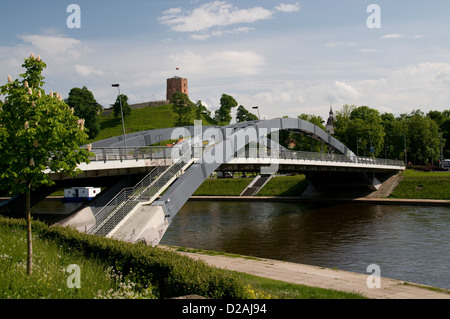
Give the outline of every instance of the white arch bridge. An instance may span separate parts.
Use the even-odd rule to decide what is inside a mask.
[[[133,187],[123,188],[102,206],[94,209],[88,207],[77,212],[60,222],[61,225],[76,227],[80,231],[111,237],[131,242],[142,241],[150,245],[158,244],[176,214],[200,185],[216,170],[253,171],[257,170],[263,175],[270,175],[279,172],[303,172],[309,174],[309,178],[325,176],[322,174],[346,174],[356,174],[363,177],[368,185],[376,188],[379,183],[374,174],[383,174],[394,175],[405,168],[403,162],[385,159],[358,157],[343,144],[312,123],[299,119],[282,118],[263,121],[246,122],[220,127],[195,125],[190,127],[160,129],[128,134],[125,143],[121,136],[100,141],[92,144],[92,150],[96,155],[89,164],[79,165],[83,171],[82,178],[93,178],[110,174],[126,174],[132,170],[146,169],[149,173]],[[328,153],[291,152],[278,144],[278,133],[281,129],[298,132],[319,141],[328,146]],[[177,140],[181,137],[185,140],[170,148],[148,146],[160,142],[171,140]],[[62,179],[62,176],[54,175],[55,180]]]

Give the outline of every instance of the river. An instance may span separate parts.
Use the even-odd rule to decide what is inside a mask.
[[[237,202],[215,201],[188,201],[176,216],[163,238],[161,244],[205,249],[287,261],[368,274],[367,267],[371,264],[380,265],[381,276],[450,289],[450,208],[445,207],[373,205],[361,204],[310,204],[287,202]],[[41,213],[48,211],[55,213],[73,208],[74,204],[63,204],[55,200],[42,202],[32,210]]]

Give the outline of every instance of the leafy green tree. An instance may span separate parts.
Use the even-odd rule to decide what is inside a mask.
[[[350,124],[350,118],[351,112],[357,107],[354,105],[350,105],[346,104],[339,110],[335,112],[335,120],[333,124],[335,133],[334,136],[340,141],[349,147],[356,151],[356,143],[354,143],[354,147],[350,140],[348,128]]]
[[[174,93],[170,102],[172,105],[173,112],[176,114],[176,120],[175,125],[179,126],[190,125],[192,124],[195,114],[196,105],[191,101],[185,93],[179,92]]]
[[[221,125],[226,125],[230,124],[232,118],[231,113],[231,109],[237,106],[238,104],[235,99],[231,96],[226,94],[221,95],[220,103],[220,107],[215,113],[215,120]]]
[[[42,88],[44,84],[42,72],[47,66],[39,57],[32,55],[21,65],[26,69],[25,73],[20,75],[23,80],[14,80],[8,75],[8,83],[0,87],[0,93],[6,97],[0,111],[0,187],[9,191],[11,195],[25,194],[25,209],[27,225],[27,273],[32,274],[31,214],[30,210],[31,192],[40,186],[55,184],[50,178],[48,172],[63,173],[74,175],[78,172],[77,165],[82,162],[88,162],[90,151],[79,147],[86,142],[87,135],[84,131],[84,121],[75,116],[67,104],[62,101],[61,95],[51,92],[47,95]]]
[[[406,121],[406,115],[400,116],[396,118],[394,116],[392,113],[385,113],[381,115],[382,120],[382,124],[385,132],[384,143],[383,150],[384,148],[384,157],[392,159],[405,160],[405,142],[407,145],[407,135],[408,129]]]
[[[201,119],[203,114],[204,114],[210,117],[211,113],[202,103],[199,99],[195,105],[195,118],[197,119]]]
[[[450,158],[450,110],[445,110],[441,112],[439,111],[429,111],[426,116],[430,118],[439,126],[440,134],[440,138],[441,140],[444,158]]]
[[[122,94],[120,96],[118,95],[116,100],[113,106],[114,116],[115,118],[121,117],[121,107],[119,98],[121,99],[122,103],[123,116],[125,117],[131,115],[132,111],[132,110],[128,103],[128,98],[126,95]]]
[[[353,150],[356,154],[368,156],[377,156],[384,153],[384,138],[385,134],[381,116],[378,111],[367,106],[362,106],[358,107],[345,105],[342,110],[336,114],[336,119],[334,124],[335,130],[335,137]]]
[[[327,150],[324,144],[320,141],[315,140],[307,136],[297,133],[295,133],[290,136],[295,140],[296,145],[295,149],[298,149],[302,151],[317,152],[324,152]],[[302,113],[304,114],[299,115],[298,118],[312,123],[322,129],[325,130],[324,122],[323,117],[309,114]]]
[[[443,148],[443,152],[444,158],[450,158],[450,118],[446,118],[442,123],[440,127],[441,128],[442,140]]]
[[[239,124],[239,122],[252,121],[258,120],[258,117],[250,112],[244,107],[241,105],[240,105],[237,110],[236,116],[236,120]]]
[[[406,121],[407,129],[407,151],[408,161],[415,165],[425,164],[438,161],[440,153],[439,144],[440,146],[439,129],[435,121],[428,117],[420,110],[414,110],[411,114],[404,119]]]
[[[85,126],[90,139],[95,138],[98,134],[100,130],[99,121],[99,115],[102,110],[101,105],[97,103],[92,92],[88,90],[86,86],[82,88],[72,88],[66,101],[69,106],[74,109],[74,114],[79,117],[85,119]]]

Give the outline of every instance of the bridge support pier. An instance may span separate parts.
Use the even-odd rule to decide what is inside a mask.
[[[396,172],[384,174],[367,173],[355,172],[326,172],[306,172],[305,174],[309,184],[303,195],[309,197],[323,196],[336,197],[360,197],[365,196],[377,190],[381,187],[383,181],[396,173]]]

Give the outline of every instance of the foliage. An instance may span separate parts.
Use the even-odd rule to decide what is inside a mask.
[[[127,95],[121,94],[119,95],[121,96],[118,95],[115,102],[113,106],[114,116],[114,117],[118,118],[121,117],[121,106],[120,101],[122,104],[123,117],[130,116],[132,112],[132,110],[128,103],[128,99]]]
[[[196,108],[196,106],[188,97],[185,93],[179,92],[174,93],[170,102],[172,105],[172,109],[176,116],[176,120],[175,125],[177,126],[192,125],[193,120],[194,116],[194,112]]]
[[[221,125],[226,125],[230,124],[232,118],[231,113],[231,109],[237,106],[238,104],[235,99],[231,96],[226,94],[222,94],[220,101],[220,109],[216,110],[214,119]]]
[[[379,156],[383,148],[384,137],[385,135],[381,117],[378,111],[372,108],[365,106],[356,107],[347,105],[341,112],[337,112],[335,124],[335,137],[343,143],[353,149],[356,154],[368,156]]]
[[[78,147],[86,141],[87,136],[84,130],[84,121],[75,116],[70,108],[62,100],[59,94],[51,92],[48,96],[41,87],[44,78],[40,73],[47,65],[39,58],[33,56],[25,60],[23,66],[27,68],[26,73],[22,74],[23,81],[9,79],[9,83],[0,87],[2,94],[6,96],[6,100],[2,108],[0,121],[3,131],[1,144],[2,154],[0,158],[1,186],[9,189],[12,194],[23,193],[40,186],[53,184],[45,170],[49,169],[54,172],[73,174],[77,164],[88,160],[89,153],[86,149],[82,149]]]
[[[326,151],[326,147],[322,142],[315,140],[311,139],[311,138],[301,134],[296,133],[291,135],[294,140],[295,140],[296,146],[294,150],[308,151],[313,152],[322,152]],[[298,118],[306,121],[310,122],[325,131],[325,127],[323,124],[323,118],[320,116],[312,115],[302,113],[304,114],[299,115]]]
[[[100,130],[99,123],[98,124],[99,115],[102,110],[101,105],[97,103],[92,92],[88,90],[86,86],[82,88],[72,88],[66,101],[69,106],[74,109],[74,113],[77,117],[85,119],[85,125],[90,139],[95,138],[98,134]]]
[[[210,117],[211,113],[206,107],[206,105],[205,107],[199,99],[195,105],[195,119],[202,119],[203,117],[203,115]]]
[[[61,245],[64,250],[69,250],[80,254],[87,258],[98,260],[111,266],[114,271],[143,289],[154,286],[154,291],[160,299],[191,294],[195,294],[216,299],[236,299],[249,298],[249,294],[242,282],[229,272],[209,266],[203,261],[196,260],[180,255],[175,252],[159,248],[126,242],[79,232],[75,229],[56,226],[49,227],[39,222],[33,222],[33,230],[43,239]],[[0,224],[14,224],[24,228],[23,221],[0,218]]]
[[[421,164],[439,160],[440,151],[439,146],[439,129],[437,124],[430,118],[425,116],[422,112],[417,110],[405,118],[408,133],[407,136],[408,141],[407,150],[408,162],[412,162],[414,164]]]
[[[396,117],[391,113],[384,113],[380,115],[378,111],[366,106],[360,107],[345,105],[337,112],[334,124],[336,138],[352,149],[354,153],[367,156],[371,155],[401,160],[407,158],[407,161],[413,165],[437,164],[440,157],[442,143],[444,155],[450,156],[450,111],[430,111],[426,116],[421,110],[415,110],[408,114],[402,114]],[[369,151],[373,146],[373,153]]]
[[[93,258],[84,258],[80,252],[40,237],[38,230],[33,236],[33,242],[36,249],[34,260],[34,270],[32,276],[25,276],[26,268],[26,261],[23,256],[26,251],[26,241],[23,230],[25,224],[23,220],[14,220],[0,219],[0,299],[78,299],[111,298],[119,299],[156,298],[150,286],[143,289],[130,280],[130,275],[126,278],[100,260]],[[81,282],[81,288],[68,288],[67,283],[68,277],[72,274],[67,272],[67,267],[73,263],[79,266],[81,271],[80,276]],[[36,223],[32,223],[34,227],[39,227]]]
[[[25,206],[27,221],[27,239],[28,249],[27,272],[30,276],[32,269],[32,249],[30,201],[31,191],[42,185],[50,185],[54,183],[49,176],[48,171],[73,175],[77,173],[77,165],[88,160],[90,152],[79,147],[86,141],[87,135],[84,131],[84,121],[75,116],[69,106],[62,101],[61,95],[51,92],[47,96],[42,88],[44,84],[42,72],[46,65],[39,56],[30,55],[22,65],[27,71],[20,75],[24,80],[14,80],[8,75],[8,83],[0,87],[0,94],[7,96],[0,112],[0,148],[2,152],[0,158],[0,188],[6,189],[12,194],[26,194]]]
[[[258,120],[258,117],[254,114],[250,113],[244,106],[240,105],[237,110],[236,116],[236,120],[239,124],[239,122],[252,121]]]

